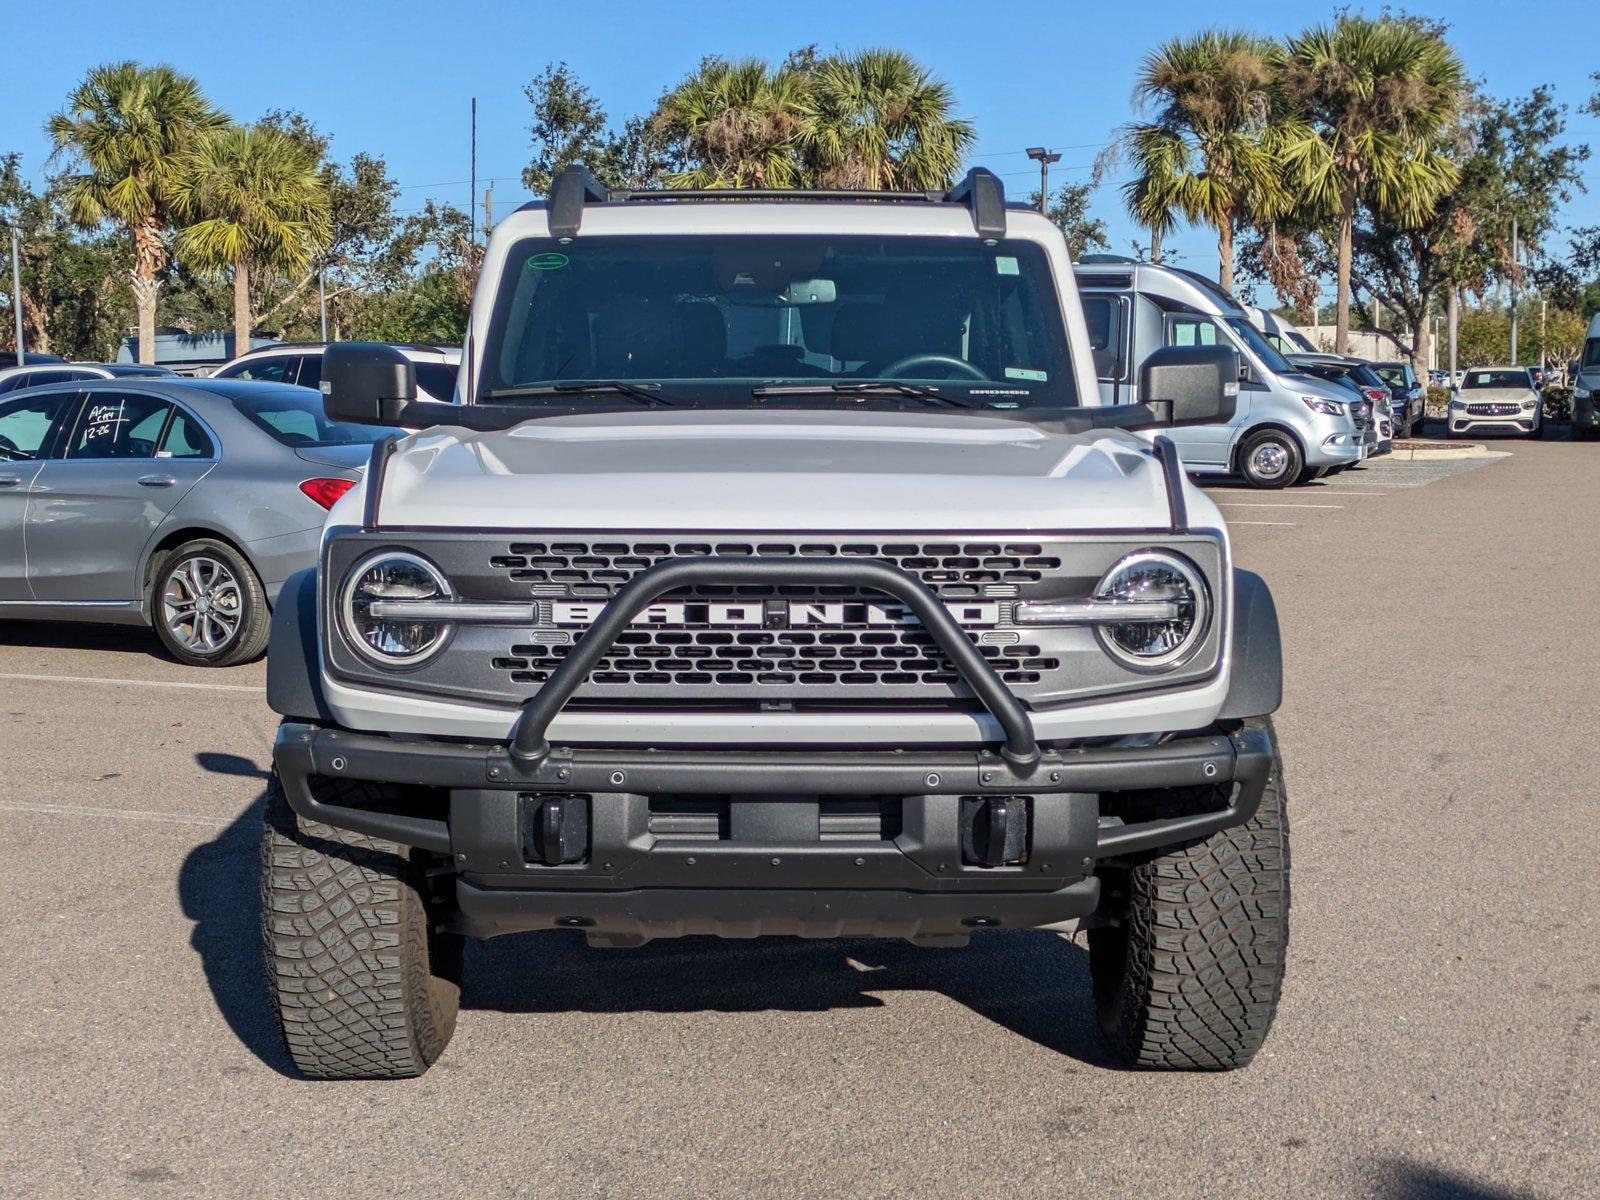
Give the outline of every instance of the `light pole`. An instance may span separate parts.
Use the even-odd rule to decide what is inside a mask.
[[[12,272],[12,303],[15,321],[17,365],[25,365],[24,333],[20,283],[19,239],[14,225],[10,225]]]
[[[1039,210],[1041,214],[1048,216],[1048,202],[1049,198],[1048,181],[1048,173],[1050,164],[1058,162],[1062,156],[1059,152],[1053,153],[1042,147],[1033,147],[1026,150],[1028,158],[1040,162],[1041,180]]]
[[[1518,234],[1518,219],[1513,215],[1511,226],[1510,312],[1510,329],[1509,333],[1510,351],[1510,363],[1515,366],[1518,362],[1518,299],[1517,280],[1519,255]]]

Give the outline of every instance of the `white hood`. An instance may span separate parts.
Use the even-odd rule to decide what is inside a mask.
[[[1022,422],[954,414],[855,412],[690,410],[608,413],[535,419],[507,432],[477,433],[454,427],[425,431],[402,442],[388,469],[380,511],[382,524],[447,528],[694,531],[1106,531],[1163,528],[1170,520],[1165,477],[1145,444],[1116,431],[1057,436]],[[1221,528],[1220,516],[1207,497],[1186,483],[1191,522]],[[329,522],[358,518],[360,497],[352,493]]]

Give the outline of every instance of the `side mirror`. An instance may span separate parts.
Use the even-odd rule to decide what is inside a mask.
[[[415,402],[417,391],[414,365],[403,353],[391,346],[379,343],[346,342],[329,346],[325,351],[320,385],[325,413],[330,420],[354,424],[383,425],[399,424],[403,409]]]
[[[1140,370],[1140,399],[1146,405],[1162,413],[1165,425],[1178,426],[1227,423],[1235,413],[1241,375],[1240,356],[1230,348],[1219,346],[1160,347],[1147,357]]]

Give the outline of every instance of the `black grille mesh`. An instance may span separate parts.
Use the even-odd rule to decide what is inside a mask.
[[[1062,566],[1061,560],[1037,543],[1010,541],[913,543],[887,540],[835,540],[740,541],[646,540],[579,542],[567,541],[513,542],[506,553],[493,556],[489,564],[538,595],[564,595],[579,599],[607,599],[636,574],[667,558],[722,557],[857,557],[883,560],[912,573],[945,599],[957,599],[1015,594],[1015,588],[1037,583]],[[762,595],[809,597],[858,594],[855,589],[806,587],[706,587],[680,593],[740,597]]]

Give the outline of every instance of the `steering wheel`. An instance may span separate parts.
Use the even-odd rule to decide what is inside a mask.
[[[912,366],[933,366],[942,367],[973,380],[988,382],[989,378],[980,368],[960,358],[950,355],[931,353],[920,353],[905,356],[888,365],[879,374],[883,377],[894,377],[907,373]]]

